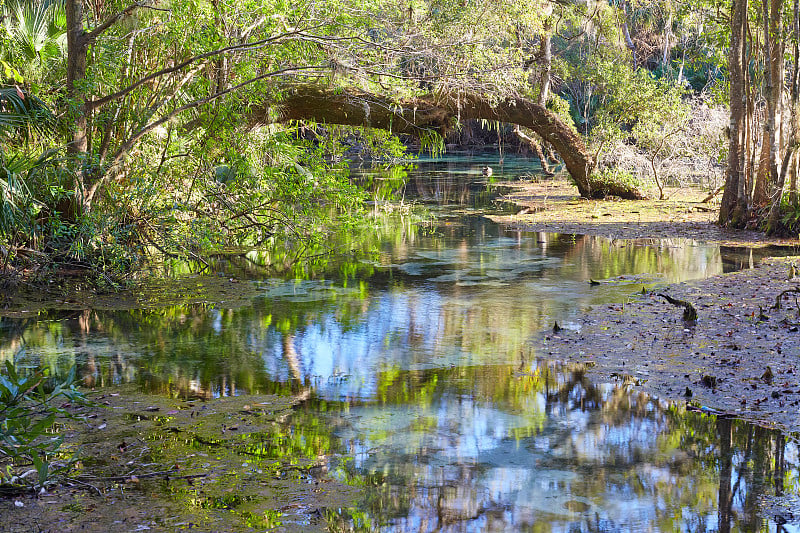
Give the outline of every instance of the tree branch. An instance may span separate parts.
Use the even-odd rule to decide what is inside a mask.
[[[147,3],[143,2],[139,2],[130,5],[118,13],[110,17],[90,32],[85,34],[83,38],[86,43],[92,43],[103,33],[120,20],[138,8],[143,8],[167,12],[170,10],[163,8],[158,8]]]
[[[234,51],[241,51],[257,49],[301,34],[307,30],[303,29],[285,33],[272,37],[256,41],[241,44],[233,45],[196,55],[181,62],[173,66],[162,69],[152,73],[113,94],[87,102],[86,107],[91,110],[124,96],[146,83],[162,76],[182,70],[191,64],[201,60],[220,55]]]
[[[144,126],[121,145],[117,150],[104,175],[91,186],[87,194],[88,201],[91,202],[99,189],[108,179],[111,169],[116,166],[123,157],[135,144],[138,140],[151,131],[183,112],[198,107],[255,82],[266,78],[280,76],[299,71],[318,70],[327,69],[322,64],[313,66],[297,66],[276,70],[247,80],[234,86],[201,99],[196,100],[175,109],[161,118]]]

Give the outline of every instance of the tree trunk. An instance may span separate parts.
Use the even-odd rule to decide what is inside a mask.
[[[746,205],[742,205],[740,190],[743,186],[745,178],[744,174],[748,147],[745,141],[746,129],[745,118],[747,105],[745,87],[745,52],[747,0],[731,0],[731,44],[729,54],[730,88],[730,130],[729,149],[725,188],[720,208],[719,224],[740,227],[746,222]]]
[[[790,166],[788,170],[790,183],[789,188],[789,204],[796,209],[798,206],[798,166],[799,162],[798,155],[796,152],[790,162]]]
[[[790,86],[790,114],[791,120],[790,125],[791,129],[790,134],[790,138],[797,138],[800,132],[796,132],[798,112],[797,108],[800,97],[800,45],[797,43],[800,38],[800,0],[793,0],[793,14],[792,18],[793,50],[794,62]],[[796,152],[791,163],[790,176],[790,204],[796,208],[798,205],[798,194],[797,185],[798,167],[800,164],[800,158]]]
[[[67,96],[71,104],[78,107],[71,112],[75,113],[72,140],[68,146],[68,152],[74,154],[86,153],[88,149],[88,132],[86,110],[83,104],[84,96],[77,87],[86,77],[88,43],[83,27],[83,0],[67,0],[65,7],[67,23],[67,66],[66,89]]]
[[[665,70],[670,64],[672,45],[671,47],[673,16],[673,15],[671,6],[667,8],[670,10],[667,21],[666,20],[664,35],[665,33],[664,42],[664,47],[662,57],[662,65]]]
[[[623,0],[620,4],[622,8],[622,18],[621,25],[626,46],[632,52],[633,68],[637,69],[637,62],[636,47],[630,35],[628,23],[628,6],[627,1]]]
[[[751,204],[753,208],[759,210],[765,208],[769,203],[769,195],[768,190],[771,179],[770,172],[770,140],[769,121],[765,120],[762,126],[762,142],[757,164],[758,168],[752,193],[752,200]]]
[[[554,147],[564,161],[567,170],[575,182],[582,197],[595,198],[611,194],[628,199],[640,199],[644,196],[636,188],[616,187],[613,192],[608,192],[591,178],[595,163],[579,134],[556,115],[543,106],[523,98],[509,98],[495,103],[477,94],[460,94],[449,97],[429,95],[399,102],[368,93],[304,85],[286,89],[283,100],[274,104],[280,115],[277,121],[312,120],[322,123],[342,124],[383,129],[393,132],[417,135],[429,129],[444,135],[460,121],[472,119],[494,120],[529,128]],[[269,112],[270,103],[251,110],[250,124],[256,125],[276,121]]]
[[[538,139],[535,138],[528,135],[522,131],[519,125],[515,125],[513,131],[517,137],[528,145],[534,153],[534,154],[540,161],[543,172],[548,175],[553,175],[550,169],[550,166],[546,156]]]
[[[67,28],[67,60],[66,93],[70,108],[72,132],[71,139],[67,146],[67,153],[74,157],[76,166],[72,199],[62,199],[56,209],[67,220],[75,220],[79,213],[87,211],[89,206],[84,200],[87,189],[86,176],[87,155],[89,148],[89,130],[85,97],[79,86],[86,77],[88,44],[83,24],[83,0],[67,0],[65,5]]]
[[[783,58],[779,25],[782,8],[782,0],[762,0],[764,23],[764,36],[765,86],[764,95],[766,103],[765,118],[762,141],[762,153],[754,190],[752,204],[756,207],[766,207],[773,199],[773,191],[777,184],[780,171],[779,165],[780,151],[780,133],[781,129],[780,110],[782,91],[782,84]],[[780,192],[778,192],[778,201],[780,201]]]

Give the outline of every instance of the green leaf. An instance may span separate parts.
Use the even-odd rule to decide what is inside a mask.
[[[12,79],[17,83],[23,83],[24,79],[17,70],[13,68],[10,64],[0,58],[0,66],[2,66],[3,70],[4,77]]]
[[[48,477],[49,467],[49,462],[43,459],[37,454],[32,454],[31,459],[38,474],[39,486],[43,486],[46,482]]]

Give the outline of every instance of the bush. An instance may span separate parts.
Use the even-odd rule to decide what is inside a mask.
[[[72,402],[85,402],[85,398],[75,387],[75,366],[73,366],[65,380],[48,390],[48,379],[45,372],[37,371],[27,376],[20,375],[14,365],[7,361],[4,372],[0,374],[0,486],[14,490],[39,489],[45,487],[54,476],[68,468],[69,464],[53,462],[59,451],[64,438],[53,430],[58,416],[70,416],[63,408],[55,405],[55,401],[62,398]]]
[[[628,171],[622,168],[616,167],[607,167],[599,170],[594,174],[594,180],[595,192],[600,193],[600,196],[621,196],[620,191],[627,191],[634,190],[641,191],[643,187],[643,182],[639,177]]]

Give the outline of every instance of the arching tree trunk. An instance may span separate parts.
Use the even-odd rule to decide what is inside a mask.
[[[610,194],[628,199],[640,199],[644,196],[636,189],[623,186],[610,190],[605,183],[601,186],[591,178],[595,163],[579,134],[555,114],[537,103],[523,98],[509,98],[496,103],[476,94],[463,94],[441,97],[430,95],[402,101],[393,101],[377,95],[351,90],[334,89],[305,85],[287,89],[282,100],[273,104],[279,118],[269,111],[272,104],[252,109],[250,121],[253,125],[279,121],[312,120],[322,123],[342,124],[383,129],[396,133],[419,134],[428,129],[444,134],[460,121],[472,119],[494,120],[526,127],[534,131],[558,152],[582,197],[595,198]]]

